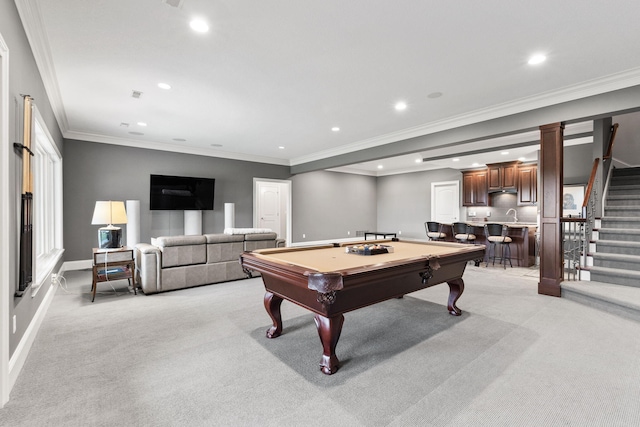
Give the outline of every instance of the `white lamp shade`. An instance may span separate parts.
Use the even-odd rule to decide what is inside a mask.
[[[91,224],[106,224],[110,225],[115,224],[127,224],[127,217],[124,202],[122,201],[97,201],[95,207]]]

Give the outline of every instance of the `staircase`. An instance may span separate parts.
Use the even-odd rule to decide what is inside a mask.
[[[609,311],[619,312],[640,321],[640,168],[613,169],[605,205],[604,216],[597,221],[587,255],[587,267],[582,267],[590,278],[590,282],[566,282],[562,284],[563,296]]]
[[[629,286],[640,287],[640,168],[629,168],[627,169],[614,169],[609,186],[609,190],[605,205],[604,215],[600,221],[600,226],[597,230],[597,240],[595,240],[595,251],[587,254],[593,258],[593,265],[589,268],[591,280],[602,282]]]

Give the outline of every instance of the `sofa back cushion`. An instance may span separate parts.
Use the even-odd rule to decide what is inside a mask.
[[[244,235],[211,234],[205,235],[207,242],[207,263],[214,263],[232,261],[238,262],[240,254],[242,253],[244,246]]]
[[[162,268],[206,263],[206,237],[199,235],[193,236],[165,236],[152,239],[152,243],[160,248],[162,252]]]

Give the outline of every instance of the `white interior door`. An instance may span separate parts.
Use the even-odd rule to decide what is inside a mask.
[[[460,209],[459,190],[459,181],[450,181],[446,182],[436,182],[431,184],[431,220],[434,221],[450,224],[459,220]]]
[[[287,245],[291,245],[289,237],[291,228],[291,205],[290,201],[291,193],[291,181],[269,180],[263,180],[254,178],[254,226],[258,228],[269,228],[278,234],[278,237],[287,240]]]
[[[280,225],[281,210],[280,189],[278,183],[268,182],[258,182],[258,221],[257,228],[268,228],[274,231],[280,236],[282,235],[281,224]]]

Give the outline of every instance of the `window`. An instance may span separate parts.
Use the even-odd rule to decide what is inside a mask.
[[[62,158],[37,109],[34,107],[34,156],[32,160],[34,179],[33,201],[34,205],[33,231],[35,250],[35,277],[34,294],[55,266],[62,254]]]

